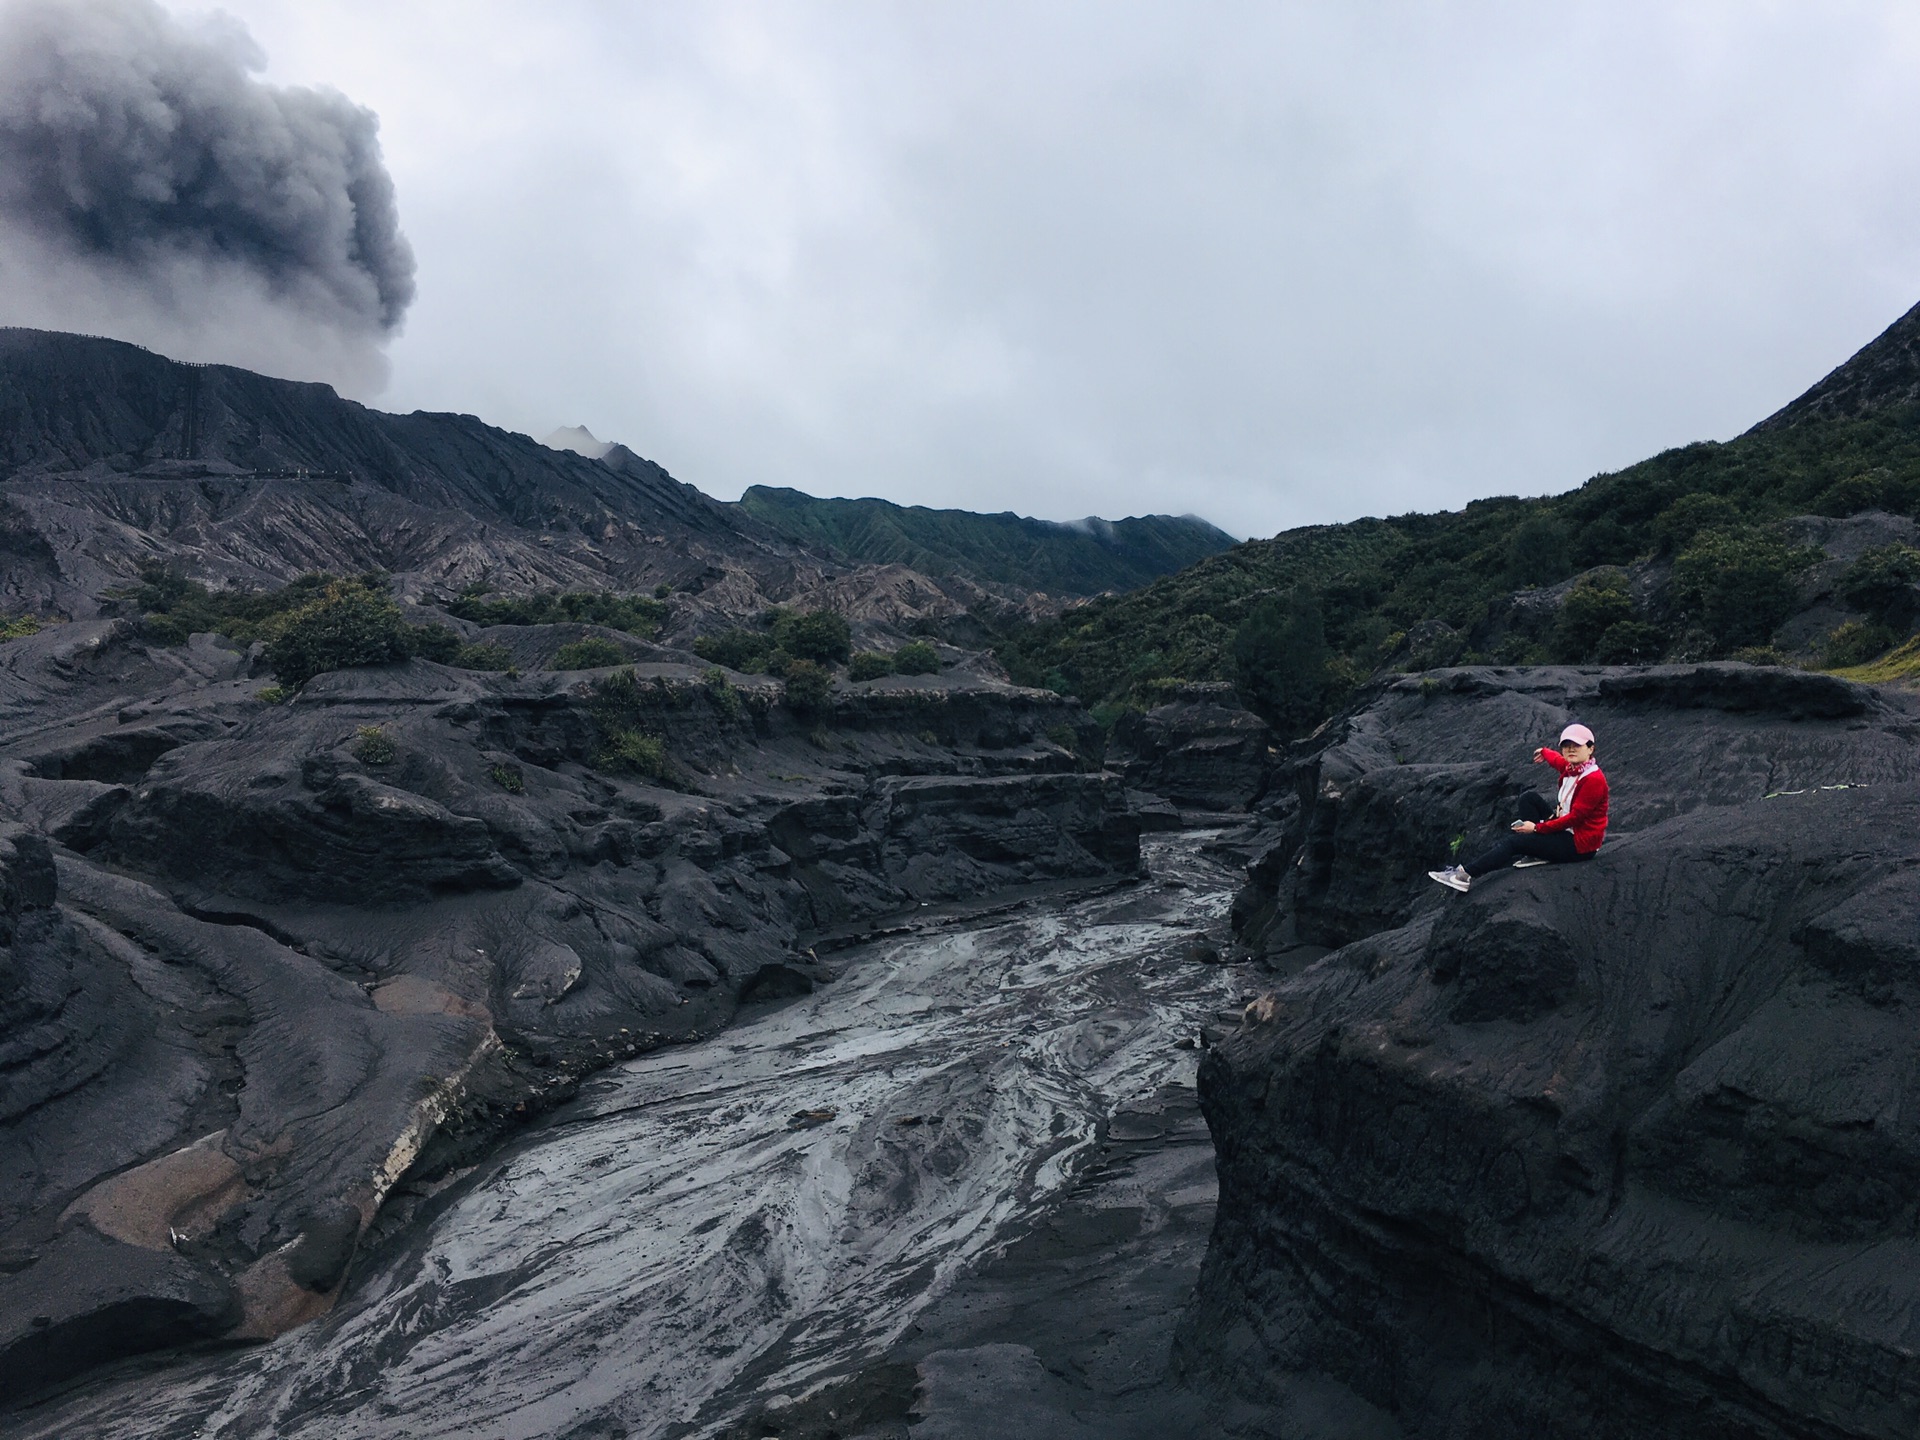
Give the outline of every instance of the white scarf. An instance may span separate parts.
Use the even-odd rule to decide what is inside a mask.
[[[1556,818],[1564,817],[1569,813],[1572,798],[1580,778],[1590,772],[1598,769],[1597,763],[1590,759],[1578,767],[1569,771],[1564,775],[1559,787],[1555,814]]]

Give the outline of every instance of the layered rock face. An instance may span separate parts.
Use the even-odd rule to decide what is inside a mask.
[[[1393,682],[1340,722],[1297,766],[1288,835],[1261,863],[1238,912],[1244,934],[1284,955],[1294,943],[1338,946],[1283,985],[1202,1066],[1202,1100],[1220,1152],[1220,1217],[1181,1350],[1187,1367],[1233,1378],[1280,1408],[1286,1434],[1376,1436],[1907,1436],[1920,1427],[1920,1206],[1920,1041],[1920,719],[1910,701],[1792,672],[1713,666],[1645,671],[1461,671]],[[1462,896],[1425,880],[1457,834],[1474,848],[1510,815],[1513,796],[1552,777],[1518,761],[1575,717],[1595,728],[1614,795],[1614,829],[1596,861],[1494,874]]]
[[[1262,796],[1273,766],[1276,738],[1266,724],[1241,704],[1231,685],[1223,683],[1184,684],[1171,699],[1144,712],[1129,712],[1116,724],[1108,761],[1125,772],[1130,784],[1185,809],[1214,812],[1240,811]]]
[[[1123,879],[1138,869],[1137,828],[1118,775],[1086,772],[1056,736],[1089,722],[1070,701],[981,679],[925,677],[849,686],[814,714],[787,710],[775,682],[668,660],[638,666],[627,718],[663,745],[661,776],[609,774],[591,674],[484,675],[420,662],[319,676],[290,704],[262,704],[246,656],[201,637],[184,650],[149,649],[125,620],[64,625],[0,648],[0,801],[13,821],[0,845],[0,1391],[12,1393],[125,1351],[207,1337],[262,1338],[325,1311],[338,1296],[365,1236],[392,1230],[506,1124],[561,1097],[594,1065],[723,1024],[742,995],[802,991],[830,973],[813,939],[932,903],[1018,886]]]

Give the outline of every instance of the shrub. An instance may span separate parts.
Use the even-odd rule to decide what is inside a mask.
[[[152,643],[164,646],[184,644],[193,632],[191,621],[186,616],[160,612],[149,612],[141,617],[139,626],[142,637]]]
[[[731,718],[739,715],[744,706],[738,689],[732,685],[724,670],[715,665],[704,672],[703,681],[710,700],[721,713]]]
[[[278,679],[289,685],[300,686],[317,674],[342,668],[390,663],[408,656],[410,632],[394,602],[383,592],[358,581],[332,581],[312,600],[287,613],[275,626],[264,657]]]
[[[899,648],[892,656],[893,669],[901,675],[938,674],[942,666],[937,649],[927,641],[914,641]]]
[[[633,729],[613,732],[598,758],[600,768],[616,773],[638,774],[656,778],[664,773],[666,759],[664,742],[656,737]]]
[[[1719,653],[1766,644],[1775,629],[1791,615],[1798,601],[1796,578],[1821,552],[1793,548],[1776,531],[1756,529],[1702,531],[1675,560],[1673,584],[1675,596],[1689,615],[1698,620]]]
[[[289,697],[290,693],[285,687],[276,684],[264,687],[254,693],[254,698],[264,704],[273,705],[283,704]]]
[[[665,687],[658,683],[644,688],[629,667],[594,681],[588,709],[600,739],[594,763],[605,771],[661,777],[666,771],[665,742],[648,731],[662,703]]]
[[[762,665],[766,673],[777,678],[784,678],[795,659],[783,648],[777,646],[766,654]]]
[[[1562,663],[1578,663],[1592,656],[1602,636],[1612,627],[1634,619],[1635,611],[1625,575],[1617,571],[1604,571],[1580,579],[1564,598],[1555,625],[1553,646],[1556,659]]]
[[[1823,663],[1830,668],[1842,668],[1865,664],[1881,656],[1898,642],[1900,635],[1891,628],[1867,622],[1852,620],[1843,623],[1828,636],[1823,650]]]
[[[505,791],[512,794],[523,794],[525,788],[523,774],[517,766],[505,764],[496,764],[489,767],[487,772],[488,778]]]
[[[439,624],[407,625],[404,630],[402,642],[407,654],[445,664],[451,664],[459,652],[462,642],[455,632]]]
[[[360,726],[351,752],[365,764],[372,766],[384,766],[393,762],[396,755],[395,745],[379,726]]]
[[[1638,620],[1625,620],[1609,626],[1595,646],[1593,657],[1598,663],[1607,665],[1648,664],[1656,662],[1665,651],[1667,640],[1666,633],[1657,626]]]
[[[711,663],[743,673],[752,673],[763,669],[766,656],[773,647],[770,637],[758,632],[736,628],[697,637],[693,644],[695,654]]]
[[[1903,632],[1913,624],[1916,608],[1916,583],[1920,583],[1920,551],[1904,545],[1895,544],[1868,550],[1843,574],[1839,588],[1847,603],[1881,625],[1895,628]]]
[[[488,601],[468,592],[445,607],[454,616],[480,624],[529,625],[567,623],[596,624],[651,640],[670,613],[669,607],[657,599],[602,592],[547,592]]]
[[[1744,519],[1741,510],[1733,501],[1718,495],[1697,493],[1681,496],[1654,521],[1653,532],[1661,554],[1674,554],[1687,548],[1697,536],[1706,531],[1738,529]]]
[[[458,649],[450,663],[456,667],[470,670],[499,672],[512,670],[514,666],[513,655],[504,645],[489,642],[465,644]]]
[[[674,592],[671,584],[667,582],[660,582],[654,587],[653,596],[656,600],[664,601]]]
[[[622,664],[627,657],[617,644],[602,637],[587,637],[563,645],[557,649],[552,658],[550,668],[557,670],[581,670],[603,668]]]
[[[799,713],[809,713],[820,709],[826,705],[830,697],[832,681],[830,672],[814,661],[796,658],[786,666],[782,698],[789,708]]]
[[[846,618],[829,611],[817,610],[798,614],[782,613],[772,626],[772,637],[776,647],[797,658],[823,665],[846,663],[851,651],[851,630]]]
[[[1759,666],[1788,666],[1792,664],[1791,658],[1779,649],[1770,645],[1745,646],[1734,651],[1730,658],[1738,662]]]
[[[894,657],[884,653],[871,651],[862,651],[852,655],[848,663],[848,678],[855,682],[871,680],[892,674],[894,669]]]

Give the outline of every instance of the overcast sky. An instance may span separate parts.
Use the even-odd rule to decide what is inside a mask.
[[[270,82],[331,85],[376,111],[419,292],[390,351],[382,408],[462,410],[532,435],[580,422],[724,498],[753,483],[1049,517],[1194,511],[1243,536],[1366,514],[1452,508],[1483,494],[1552,492],[1691,438],[1727,438],[1790,399],[1920,298],[1920,7],[1907,3],[1312,3],[858,3],[495,3],[485,0],[228,0],[267,56]]]

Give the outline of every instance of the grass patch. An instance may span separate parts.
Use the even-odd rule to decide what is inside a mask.
[[[362,726],[358,728],[352,752],[361,762],[370,766],[384,766],[393,762],[397,753],[394,743],[379,726]]]
[[[1844,679],[1871,684],[1883,684],[1920,681],[1920,636],[1915,636],[1877,659],[1867,663],[1834,669],[1830,672]]]
[[[486,772],[489,779],[507,793],[518,795],[524,793],[525,787],[523,774],[517,766],[505,764],[494,764]]]
[[[551,668],[557,670],[582,670],[604,668],[621,664],[626,658],[625,653],[613,642],[600,637],[587,637],[563,645],[553,654]]]

